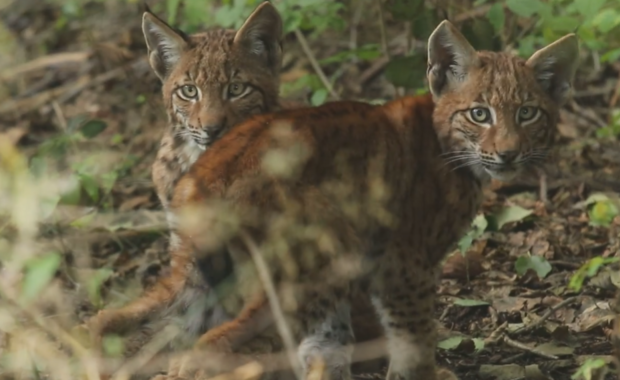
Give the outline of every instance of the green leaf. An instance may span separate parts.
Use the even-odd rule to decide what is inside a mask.
[[[596,226],[609,227],[614,219],[618,214],[619,211],[617,206],[611,201],[607,200],[607,201],[597,201],[589,211],[589,224],[592,226]]]
[[[490,21],[484,18],[476,18],[470,23],[463,26],[462,31],[465,36],[477,50],[495,50],[502,47],[498,45],[501,43],[493,26]]]
[[[580,367],[575,374],[570,377],[574,380],[582,378],[586,380],[591,380],[595,379],[593,371],[604,367],[607,365],[604,359],[600,358],[588,358]]]
[[[361,60],[373,60],[377,58],[382,54],[380,48],[379,44],[367,44],[357,49],[344,51],[323,59],[318,62],[322,65],[333,63],[340,63],[348,60],[355,57]]]
[[[81,173],[79,174],[80,182],[82,187],[93,201],[96,202],[99,200],[99,186],[96,180],[92,177],[85,174]]]
[[[411,30],[413,37],[419,40],[427,40],[432,32],[440,21],[437,18],[437,13],[432,9],[423,7],[419,13],[417,17],[411,21]]]
[[[113,145],[119,145],[123,142],[124,138],[122,134],[118,133],[115,133],[110,140],[110,144]]]
[[[485,345],[485,343],[483,339],[477,338],[473,338],[475,339],[472,339],[474,343],[476,350],[476,351],[480,351],[480,350],[484,349]]]
[[[180,0],[166,0],[166,10],[168,14],[168,24],[173,25],[175,25],[177,12],[179,8]]]
[[[99,120],[90,120],[81,127],[80,130],[82,135],[87,138],[93,138],[98,135],[102,132],[107,128],[107,124],[103,121]]]
[[[45,219],[51,216],[55,210],[58,204],[61,199],[61,195],[50,195],[40,200],[40,218]]]
[[[457,348],[460,345],[464,338],[462,337],[451,337],[437,343],[437,347],[444,350],[453,350]]]
[[[53,278],[61,262],[61,256],[58,252],[53,252],[33,259],[26,264],[26,269],[23,281],[21,297],[23,301],[27,302],[35,298],[49,283]]]
[[[89,226],[92,221],[97,214],[97,212],[91,212],[87,214],[82,216],[77,219],[73,220],[70,224],[71,227],[78,228],[83,228]]]
[[[315,91],[312,95],[310,100],[312,105],[314,106],[318,106],[324,103],[327,98],[328,94],[327,90],[323,88],[324,89],[319,89]]]
[[[79,178],[77,175],[72,175],[68,182],[72,185],[66,191],[61,194],[61,198],[59,202],[60,204],[71,205],[76,205],[80,203],[81,197],[81,186]]]
[[[609,200],[609,198],[606,194],[602,193],[593,193],[584,201],[584,205],[587,206],[593,204],[597,202],[604,202]]]
[[[620,12],[613,9],[605,9],[597,15],[594,18],[592,22],[598,28],[601,33],[606,34],[620,24]]]
[[[619,60],[620,60],[620,48],[618,48],[609,51],[603,54],[600,59],[602,63],[615,62]]]
[[[518,275],[522,276],[530,269],[534,270],[539,278],[545,278],[549,274],[552,269],[551,265],[544,257],[538,256],[526,255],[528,256],[520,256],[515,262],[515,269]]]
[[[102,344],[104,352],[108,355],[112,357],[119,357],[123,355],[124,347],[124,343],[121,337],[117,335],[105,335],[102,340]]]
[[[480,237],[484,232],[488,226],[488,222],[483,214],[478,214],[472,223],[472,226],[470,230],[459,242],[458,245],[460,252],[463,254],[470,248],[474,240]]]
[[[422,9],[423,3],[425,3],[421,0],[389,0],[387,3],[387,8],[395,19],[401,21],[412,21],[416,19]]]
[[[89,280],[86,285],[87,292],[91,303],[97,307],[101,307],[101,297],[100,292],[101,286],[114,272],[112,269],[103,268],[96,271],[93,276]]]
[[[458,348],[464,340],[471,340],[474,344],[476,351],[479,351],[484,348],[484,340],[477,338],[471,339],[466,337],[454,336],[438,342],[437,347],[444,350],[454,350]]]
[[[452,304],[457,305],[465,307],[469,307],[488,306],[489,304],[490,303],[481,300],[465,299],[456,299]]]
[[[580,20],[574,17],[566,16],[555,16],[545,20],[544,25],[550,28],[555,32],[560,33],[569,33],[573,32],[580,26],[581,22]]]
[[[67,121],[67,132],[69,133],[73,133],[77,131],[89,118],[87,114],[83,114],[81,115],[77,115],[71,118]]]
[[[522,220],[533,213],[533,210],[528,210],[516,205],[504,207],[497,212],[492,215],[492,216],[496,229],[499,230],[507,223],[517,222]]]
[[[116,171],[112,171],[105,173],[100,177],[102,190],[104,194],[108,194],[111,190],[116,182],[116,181],[118,177],[118,172]]]
[[[541,10],[542,6],[541,1],[537,0],[506,0],[505,2],[507,6],[511,11],[517,15],[525,18],[529,18]]]
[[[605,4],[606,0],[574,0],[573,4],[576,9],[578,13],[586,18],[590,18],[597,14],[604,4]]]
[[[505,15],[502,3],[496,3],[488,10],[487,17],[497,33],[499,34],[503,33],[505,22]]]
[[[618,257],[605,258],[598,256],[589,260],[580,267],[571,278],[569,284],[569,288],[576,291],[580,290],[586,278],[590,278],[597,274],[601,267],[620,261]]]
[[[412,89],[418,88],[424,86],[424,79],[426,72],[426,63],[423,57],[416,54],[415,56],[395,57],[389,62],[385,70],[385,75],[386,79],[396,86]]]

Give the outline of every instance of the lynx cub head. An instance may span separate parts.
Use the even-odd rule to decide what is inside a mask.
[[[435,121],[448,161],[459,167],[469,167],[480,179],[495,178],[501,180],[510,180],[527,167],[541,163],[548,153],[559,115],[559,109],[568,98],[578,61],[578,42],[575,34],[570,34],[537,51],[527,60],[502,52],[476,51],[459,31],[449,21],[443,21],[429,37],[428,50],[428,77],[430,89],[436,102]]]
[[[174,29],[148,11],[144,13],[142,28],[147,43],[150,65],[163,84],[163,96],[176,138],[181,138],[187,143],[203,150],[233,126],[251,115],[273,110],[277,105],[282,54],[281,42],[282,36],[282,21],[276,9],[269,2],[264,2],[253,12],[238,31],[217,29],[190,36]]]

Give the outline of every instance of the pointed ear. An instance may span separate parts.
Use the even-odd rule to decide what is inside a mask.
[[[234,39],[234,43],[235,47],[259,58],[274,72],[279,72],[282,59],[282,41],[283,27],[280,15],[274,6],[270,2],[265,1],[256,8],[237,32]]]
[[[554,101],[561,105],[565,103],[569,96],[573,83],[574,76],[578,65],[579,49],[578,39],[575,34],[569,34],[541,49],[536,52],[527,60],[526,65],[533,69],[537,80]]]
[[[149,11],[146,11],[143,16],[142,28],[148,50],[149,62],[156,75],[163,81],[170,72],[188,46],[185,37],[182,33],[177,32],[167,24]]]
[[[472,68],[479,65],[479,59],[475,50],[463,35],[448,21],[444,20],[433,32],[430,36],[428,42],[428,62],[427,75],[431,92],[435,98],[448,91],[455,90],[466,78]]]

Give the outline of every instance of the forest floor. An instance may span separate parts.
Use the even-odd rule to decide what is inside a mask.
[[[55,280],[64,291],[62,309],[68,321],[81,322],[101,307],[124,303],[153,281],[167,264],[165,220],[150,181],[150,167],[166,124],[158,81],[148,66],[140,25],[141,14],[137,5],[118,6],[112,18],[100,3],[84,9],[84,16],[64,25],[58,9],[41,2],[25,2],[0,12],[0,68],[0,137],[14,145],[28,158],[48,155],[46,170],[56,170],[60,179],[71,173],[82,173],[84,191],[72,202],[58,205],[51,216],[41,222],[35,241],[44,249],[60,252],[63,259]],[[606,137],[602,131],[613,121],[612,109],[620,107],[620,65],[596,66],[590,56],[577,79],[575,95],[561,112],[557,158],[546,167],[546,202],[541,200],[539,178],[526,178],[493,187],[486,195],[483,218],[478,219],[484,232],[474,238],[465,258],[455,251],[444,267],[437,316],[443,326],[438,361],[465,379],[569,378],[589,358],[611,362],[614,294],[620,283],[617,267],[612,264],[593,271],[580,288],[568,286],[583,264],[596,257],[610,259],[620,257],[618,198],[620,191],[620,142],[614,137]],[[380,58],[372,62],[346,62],[336,88],[346,98],[383,99],[393,97],[393,87],[380,75],[387,60]],[[286,42],[283,84],[314,72],[307,56],[292,35]],[[312,50],[322,58],[336,53],[341,45],[327,38],[309,42]],[[102,300],[87,289],[92,281],[102,283]],[[97,136],[89,139],[72,139],[79,129]],[[395,36],[389,45],[396,55],[403,43]],[[357,373],[358,378],[381,377],[383,372]],[[6,238],[13,230],[0,224],[0,234]],[[289,97],[305,100],[303,91]],[[334,36],[334,41],[350,38]]]

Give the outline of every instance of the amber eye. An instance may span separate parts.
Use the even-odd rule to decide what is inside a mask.
[[[192,99],[196,98],[198,94],[198,90],[195,86],[191,85],[185,85],[180,88],[180,93],[183,98],[188,99]]]
[[[528,121],[532,120],[538,116],[539,110],[537,107],[529,106],[524,106],[519,109],[518,114],[518,118],[520,122]]]
[[[246,88],[247,87],[243,84],[239,83],[233,83],[228,86],[228,95],[231,97],[236,97],[242,95]]]
[[[474,108],[470,110],[470,116],[473,121],[477,123],[486,123],[490,122],[491,118],[491,115],[489,109],[485,108]]]

